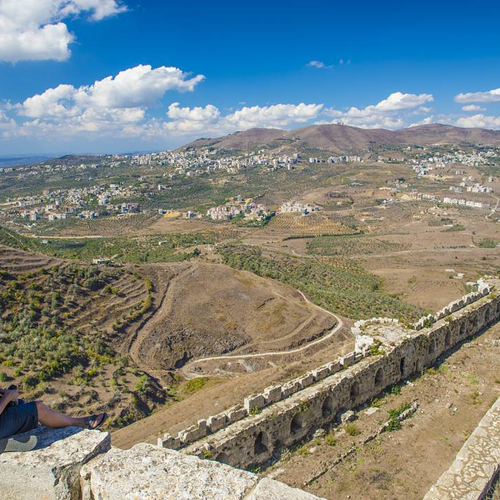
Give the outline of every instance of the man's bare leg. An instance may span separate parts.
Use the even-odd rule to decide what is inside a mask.
[[[84,418],[74,418],[66,415],[50,408],[40,401],[36,401],[36,404],[38,412],[38,418],[39,422],[48,427],[55,428],[65,427],[70,426],[87,427],[87,424]]]

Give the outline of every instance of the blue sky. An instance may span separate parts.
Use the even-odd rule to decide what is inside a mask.
[[[0,0],[0,155],[35,153],[108,152],[167,149],[201,136],[216,136],[256,126],[294,128],[314,123],[342,122],[354,126],[395,128],[435,122],[500,129],[500,3],[492,1],[459,2],[443,1],[372,1],[348,2],[308,0],[234,2],[189,0],[182,3],[150,0]]]

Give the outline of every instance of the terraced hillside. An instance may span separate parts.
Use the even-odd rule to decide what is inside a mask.
[[[156,405],[165,403],[166,396],[156,381],[132,364],[115,339],[128,335],[152,307],[152,286],[149,280],[128,269],[87,266],[0,246],[0,382],[17,383],[28,397],[38,397],[43,394],[50,394],[54,403],[61,409],[70,408],[74,411],[105,409],[112,414],[116,425],[149,413]]]

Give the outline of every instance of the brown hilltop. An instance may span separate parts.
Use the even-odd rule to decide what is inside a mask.
[[[272,148],[282,145],[289,145],[299,148],[323,149],[336,153],[354,151],[369,150],[376,147],[400,145],[469,144],[500,145],[500,131],[472,128],[463,128],[438,124],[417,126],[395,131],[383,129],[365,129],[336,124],[315,125],[288,131],[276,129],[257,128],[231,134],[223,137],[210,139],[200,139],[187,145],[182,149],[209,146],[219,149],[241,150],[264,146]]]

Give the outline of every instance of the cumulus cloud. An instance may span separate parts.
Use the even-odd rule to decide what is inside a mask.
[[[326,117],[342,123],[365,128],[402,128],[411,122],[410,117],[426,114],[431,109],[423,105],[434,100],[431,94],[406,94],[399,92],[394,93],[378,103],[361,108],[353,107],[343,111],[315,103],[256,105],[222,111],[213,104],[192,107],[182,106],[177,100],[168,105],[164,118],[154,117],[148,114],[148,108],[157,105],[167,92],[175,90],[179,92],[192,91],[204,79],[204,75],[192,75],[177,68],[169,67],[152,68],[146,65],[139,65],[85,86],[78,87],[63,84],[32,96],[17,104],[9,104],[0,109],[0,125],[4,137],[24,136],[29,137],[136,137],[155,139],[176,136],[188,137],[221,135],[251,128],[277,128],[284,129],[313,122],[328,123],[319,119]],[[432,122],[432,117],[422,117],[420,124]]]
[[[69,58],[70,54],[69,46],[75,38],[63,21],[68,18],[84,14],[94,21],[98,21],[125,11],[126,7],[117,0],[0,0],[0,61],[13,62],[24,60],[50,60],[63,61]]]
[[[364,108],[351,107],[346,112],[342,112],[333,108],[329,108],[324,111],[326,115],[338,118],[337,122],[340,121],[345,124],[363,128],[386,128],[390,129],[401,128],[405,126],[405,114],[424,114],[430,112],[430,108],[422,105],[434,101],[432,94],[409,94],[400,92],[396,92],[391,94],[385,99],[376,104],[367,106]]]
[[[220,112],[218,108],[210,104],[204,107],[196,107],[192,108],[186,107],[181,108],[179,102],[175,102],[170,105],[168,109],[167,116],[172,120],[163,124],[163,129],[182,134],[186,134],[200,132],[209,128],[217,128],[220,117]]]
[[[462,107],[462,110],[468,112],[484,111],[485,109],[486,108],[476,105],[466,105]]]
[[[196,85],[205,79],[203,75],[199,75],[192,77],[178,68],[170,67],[161,67],[154,69],[148,65],[140,65],[121,72],[114,77],[110,76],[97,81],[93,85],[76,88],[71,85],[62,85],[26,99],[19,107],[19,114],[33,118],[63,118],[80,114],[85,110],[97,108],[106,109],[144,108],[155,104],[168,90],[187,91],[193,91]]]
[[[455,96],[455,101],[460,103],[464,103],[485,102],[483,103],[492,102],[500,102],[500,88],[492,90],[481,92],[477,92],[461,93]]]
[[[210,104],[204,107],[197,107],[191,108],[187,107],[181,108],[179,103],[175,102],[170,105],[167,114],[168,117],[176,120],[186,120],[195,121],[214,122],[220,117],[220,112],[218,108]]]
[[[418,122],[414,123],[413,123],[408,126],[409,128],[419,126],[432,124],[434,121],[434,117],[432,116],[427,116]]]
[[[89,86],[75,87],[71,85],[61,85],[28,98],[24,102],[14,106],[18,116],[27,118],[18,132],[26,131],[44,133],[56,130],[63,134],[73,134],[81,132],[97,132],[102,131],[120,133],[131,124],[138,123],[145,119],[146,110],[164,96],[166,92],[173,90],[182,92],[194,90],[195,86],[204,79],[203,75],[192,76],[175,67],[161,67],[154,69],[148,65],[139,65],[98,81]],[[181,108],[175,106],[170,110],[173,114],[182,112]]]
[[[500,129],[500,117],[488,116],[481,114],[476,114],[476,115],[464,117],[459,118],[456,122],[456,125],[463,127],[470,128]]]
[[[279,104],[268,106],[259,106],[245,107],[223,116],[218,108],[210,104],[205,107],[181,108],[178,103],[174,103],[169,106],[167,116],[173,120],[162,124],[162,129],[181,134],[186,134],[203,131],[212,134],[221,134],[258,127],[267,128],[286,128],[295,124],[305,123],[317,117],[323,108],[323,104],[309,104],[301,103],[297,105],[291,104]]]
[[[297,105],[289,104],[279,104],[261,107],[262,106],[245,107],[227,116],[225,120],[237,129],[245,129],[257,127],[264,127],[268,128],[273,127],[287,127],[294,124],[305,123],[316,118],[323,108],[323,104],[309,104],[301,103]]]

